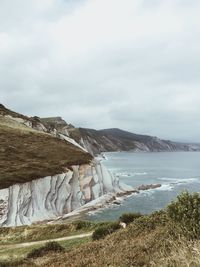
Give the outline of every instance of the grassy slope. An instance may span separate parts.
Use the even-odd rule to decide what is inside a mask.
[[[45,133],[33,130],[16,122],[11,120],[11,119],[0,116],[0,189],[5,188],[13,184],[27,182],[31,180],[61,173],[68,167],[75,165],[84,164],[88,163],[92,160],[92,156],[72,144],[54,137]]]
[[[39,241],[43,240],[52,239],[74,235],[78,235],[78,234],[90,232],[97,228],[98,227],[107,223],[105,222],[101,223],[89,222],[75,221],[77,222],[62,224],[34,224],[29,226],[9,227],[0,227],[0,247],[5,245],[22,243],[26,242]]]
[[[73,223],[63,224],[46,224],[25,226],[0,228],[0,267],[3,263],[9,267],[12,263],[14,267],[17,263],[21,264],[27,255],[32,249],[44,246],[40,244],[27,247],[17,248],[13,248],[8,245],[12,245],[27,242],[38,241],[76,235],[83,233],[91,232],[100,226],[106,224],[106,222],[101,223],[78,221]],[[91,237],[83,237],[85,238],[72,239],[74,240],[56,241],[64,247],[66,252],[70,251],[74,248],[78,247],[83,244],[91,241]],[[36,261],[40,261],[44,262],[49,259],[49,254],[48,256]],[[28,261],[28,266],[30,266],[32,262]],[[60,255],[53,255],[57,257]]]
[[[28,117],[13,111],[8,109],[4,106],[1,104],[0,105],[0,114],[4,116],[7,115],[11,116],[15,118],[21,118],[26,120],[30,120],[30,118]]]
[[[37,225],[24,226],[16,227],[4,227],[0,228],[0,247],[3,245],[8,244],[12,244],[26,242],[38,241],[42,240],[51,239],[67,236],[74,235],[81,233],[81,231],[77,231],[76,228],[75,224],[48,224],[50,225],[43,224],[39,224]],[[83,231],[86,232],[86,230]]]
[[[53,257],[49,255],[49,260],[42,263],[42,258],[40,261],[40,266],[52,266],[85,267],[110,266],[115,267],[146,266],[174,266],[172,267],[200,266],[200,240],[189,241],[182,235],[178,226],[161,214],[156,214],[149,216],[145,216],[130,225],[125,229],[120,230],[117,232],[100,241],[91,242],[86,245],[83,245],[69,252],[62,254]]]
[[[25,257],[26,259],[27,254],[34,249],[39,248],[42,246],[40,245],[35,245],[28,247],[24,247],[15,249],[3,248],[0,247],[0,266],[18,266],[19,263],[19,266],[23,265],[24,259]],[[77,247],[78,247],[83,244],[87,243],[92,240],[91,239],[90,237],[86,237],[77,239],[71,240],[61,241],[57,242],[63,247],[64,247],[66,252],[68,252]],[[42,260],[43,264],[47,259],[48,262],[48,255],[47,257],[43,257]],[[32,266],[31,261],[27,262],[28,266]],[[36,261],[39,263],[41,259],[40,258]],[[59,256],[55,254],[54,256]]]
[[[200,239],[191,240],[186,238],[183,234],[179,225],[171,220],[164,212],[158,212],[151,215],[142,217],[136,220],[125,229],[119,230],[106,238],[99,241],[92,241],[88,238],[78,240],[68,241],[61,243],[66,249],[64,253],[47,254],[46,256],[35,259],[23,259],[33,247],[16,250],[0,247],[0,256],[2,256],[2,260],[11,263],[15,259],[20,261],[20,266],[35,266],[50,267],[54,266],[83,267],[109,267],[118,267],[143,266],[148,267],[152,266],[163,267],[195,267],[200,266]],[[29,240],[37,233],[41,233],[43,237],[48,237],[48,229],[50,233],[64,234],[66,230],[73,231],[75,224],[70,225],[60,225],[32,226],[27,231],[27,236]],[[22,241],[26,240],[25,231],[20,234],[19,228],[11,229],[2,231],[8,231],[6,235],[11,236],[23,235]],[[88,224],[81,230],[88,231],[92,227],[96,228],[98,226]],[[9,266],[17,266],[15,265],[6,265]]]

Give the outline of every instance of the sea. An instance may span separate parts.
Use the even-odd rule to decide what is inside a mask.
[[[110,221],[118,219],[121,214],[128,212],[139,212],[142,214],[149,214],[155,211],[165,208],[172,200],[176,199],[177,195],[184,191],[195,192],[200,192],[200,152],[163,152],[147,153],[139,152],[135,153],[131,152],[113,152],[113,153],[104,153],[105,158],[102,162],[114,176],[118,177],[121,182],[132,186],[135,188],[143,184],[161,184],[161,188],[146,190],[148,191],[142,191],[138,194],[135,194],[125,198],[121,205],[112,205],[106,208],[98,210],[97,212],[91,213],[86,216],[86,220],[97,221]]]

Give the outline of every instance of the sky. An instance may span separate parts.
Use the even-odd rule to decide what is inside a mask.
[[[41,117],[60,116],[76,126],[99,129],[110,128],[121,128],[132,132],[151,135],[166,139],[183,141],[200,142],[200,15],[200,0],[194,0],[41,0],[0,0],[0,103],[15,111],[31,116],[37,115]]]

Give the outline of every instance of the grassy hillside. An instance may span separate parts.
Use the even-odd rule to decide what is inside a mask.
[[[72,223],[62,224],[42,224],[26,226],[14,227],[4,227],[0,228],[0,266],[21,266],[21,264],[25,264],[27,262],[28,266],[32,266],[32,262],[34,264],[31,259],[27,260],[27,254],[36,249],[40,249],[48,243],[46,240],[59,238],[64,237],[76,236],[84,233],[85,234],[90,233],[99,227],[109,224],[105,222],[99,223],[84,221],[76,221]],[[86,243],[93,241],[90,236],[87,237],[76,238],[69,240],[55,241],[58,243],[65,249],[65,252],[69,252],[74,248]],[[20,244],[26,243],[30,241],[30,246],[24,246]],[[49,255],[45,256],[45,260],[49,260]],[[33,243],[39,240],[40,244]],[[35,259],[38,263],[41,259]],[[44,241],[43,245],[40,241]],[[41,260],[44,261],[44,258]]]
[[[31,252],[35,250],[41,250],[41,248],[46,245],[45,244],[43,245],[39,244],[41,245],[30,245],[32,246],[18,248],[0,247],[0,265],[1,267],[24,266],[35,266],[34,262],[30,260],[26,260],[27,255]],[[60,241],[56,242],[56,244],[60,245],[63,249],[66,252],[78,247],[83,244],[87,243],[91,241],[91,237],[86,237],[82,238],[79,238],[70,240]],[[48,260],[48,256],[42,258],[43,263],[45,258]],[[40,259],[39,257],[36,261],[38,261],[37,262],[39,266]],[[51,255],[52,253],[55,257],[57,255],[53,253],[51,250]]]
[[[11,116],[15,118],[21,118],[26,120],[30,120],[30,118],[21,114],[18,113],[6,108],[4,105],[0,104],[0,115],[6,116],[5,115]]]
[[[42,132],[36,131],[9,118],[0,115],[0,145],[1,143],[0,152],[0,189],[5,188],[13,184],[27,182],[31,180],[61,173],[69,166],[88,163],[92,160],[92,156],[90,154],[86,153],[79,148],[67,142]]]
[[[65,251],[61,253],[48,253],[44,256],[33,259],[26,259],[21,262],[20,266],[44,266],[49,267],[53,266],[84,267],[128,267],[132,266],[159,267],[196,267],[200,266],[200,232],[199,228],[200,214],[199,206],[200,204],[200,194],[192,194],[184,193],[174,202],[169,205],[167,209],[147,216],[135,217],[134,221],[129,224],[126,229],[120,229],[104,238],[97,241],[87,240],[87,244],[81,244],[70,250]]]
[[[78,220],[71,223],[66,223],[60,224],[62,223],[48,224],[43,223],[41,224],[33,224],[29,226],[25,225],[26,226],[10,227],[0,227],[0,248],[4,245],[8,245],[22,243],[26,242],[39,241],[50,239],[54,239],[73,235],[77,235],[83,233],[91,232],[96,229],[100,226],[109,224],[105,222],[99,223],[95,222],[81,221]]]
[[[199,250],[200,246],[200,240],[194,241],[188,240],[181,232],[178,226],[167,218],[161,212],[150,216],[146,216],[139,219],[134,223],[131,224],[125,229],[120,230],[104,239],[99,241],[91,242],[67,253],[54,257],[49,256],[49,260],[40,265],[48,267],[53,266],[85,267],[110,266],[116,267],[143,266],[175,266],[179,267],[188,266],[200,266]],[[194,261],[194,265],[188,265],[192,263]]]

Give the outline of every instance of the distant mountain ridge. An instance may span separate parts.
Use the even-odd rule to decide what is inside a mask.
[[[0,105],[0,141],[1,145],[0,150],[0,226],[15,226],[27,224],[40,221],[56,219],[77,210],[93,200],[101,206],[103,206],[114,199],[119,195],[125,195],[135,191],[135,189],[122,183],[117,177],[112,175],[94,156],[107,151],[192,151],[196,150],[200,151],[200,145],[185,144],[181,144],[149,136],[135,134],[118,129],[106,129],[97,131],[92,129],[76,128],[72,125],[67,123],[60,117],[47,118],[31,117],[19,114]]]
[[[95,155],[101,154],[103,152],[125,151],[144,152],[164,152],[187,151],[200,151],[200,144],[183,143],[175,142],[168,140],[163,140],[153,136],[136,134],[116,128],[112,128],[108,129],[98,130],[86,128],[75,128],[72,124],[68,123],[61,117],[56,117],[40,118],[36,116],[32,117],[28,117],[17,113],[10,110],[1,104],[0,107],[0,114],[20,118],[25,121],[26,124],[31,124],[34,129],[46,132],[54,135],[60,138],[62,135],[66,137],[70,138],[76,142],[90,153],[90,154]]]
[[[165,152],[188,151],[200,151],[200,144],[183,143],[179,142],[175,142],[168,140],[163,140],[153,136],[136,134],[116,128],[112,128],[108,129],[98,130],[86,128],[76,128],[71,124],[66,123],[61,117],[52,117],[48,118],[40,118],[40,119],[47,129],[56,129],[59,133],[64,134],[68,136],[73,139],[93,155],[97,155],[103,152],[125,151],[144,152]]]
[[[99,154],[102,152],[115,151],[133,151],[138,152],[142,151],[147,152],[160,152],[191,151],[200,151],[200,144],[193,144],[173,142],[168,140],[162,140],[157,137],[154,137],[146,135],[141,135],[121,130],[122,129],[115,128],[100,130],[87,129],[83,128],[78,128],[79,131],[82,138],[82,141],[87,149],[90,153]]]

